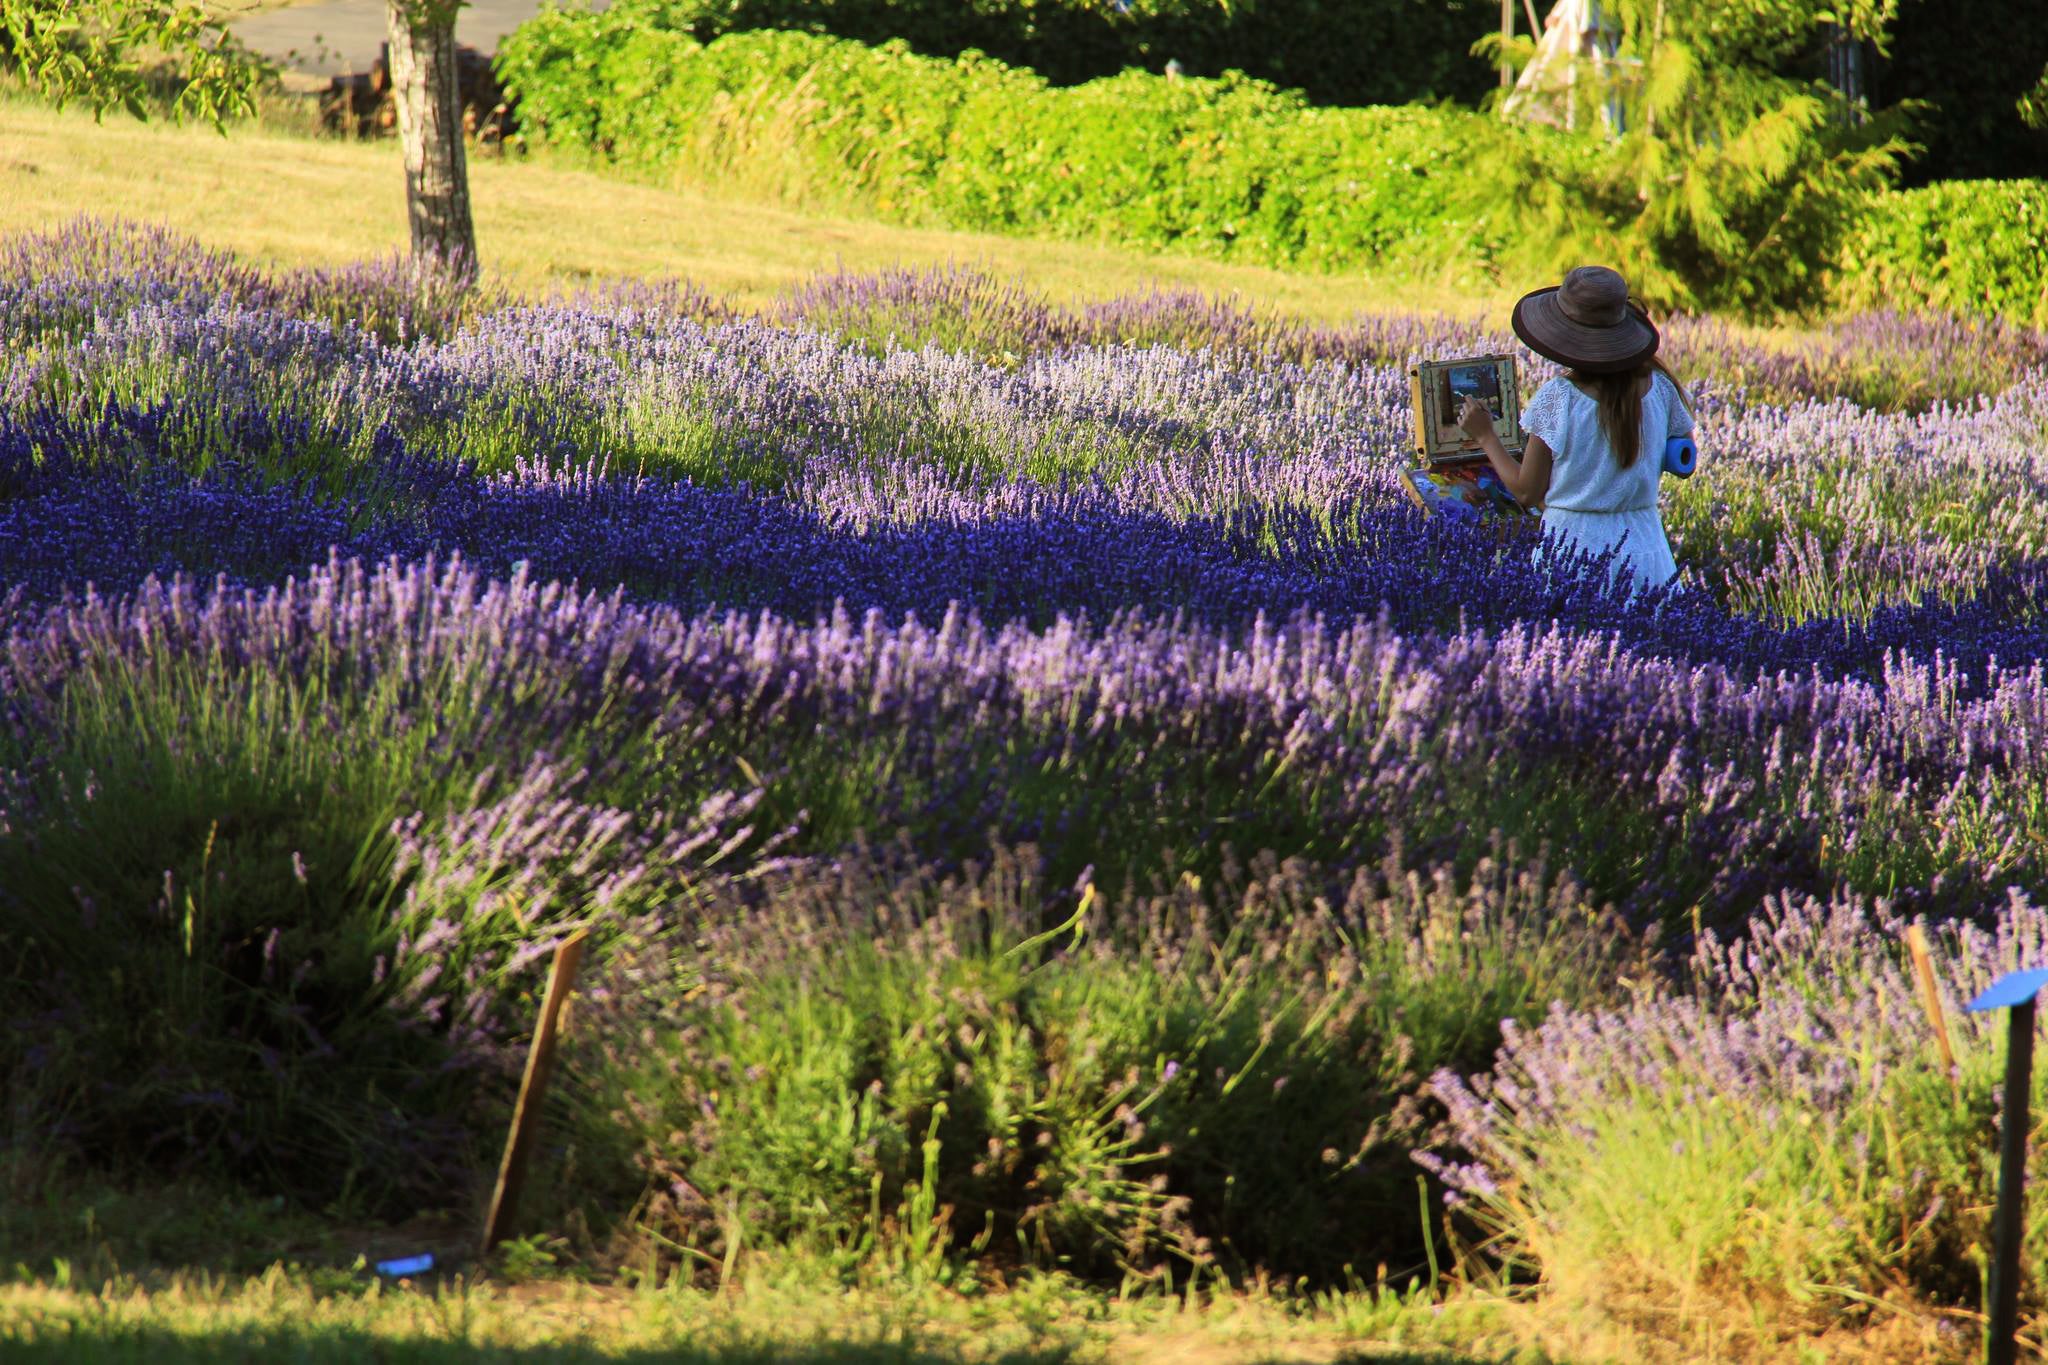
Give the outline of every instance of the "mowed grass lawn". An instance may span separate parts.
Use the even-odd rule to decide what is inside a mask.
[[[426,1287],[345,1286],[337,1273],[316,1284],[304,1272],[278,1271],[234,1285],[117,1285],[96,1294],[36,1284],[0,1289],[0,1360],[78,1365],[182,1365],[186,1362],[292,1362],[296,1365],[467,1365],[488,1360],[553,1365],[673,1362],[677,1365],[1083,1365],[1479,1365],[1549,1358],[1508,1345],[1489,1311],[1457,1306],[1397,1333],[1424,1343],[1472,1334],[1502,1343],[1480,1349],[1370,1344],[1333,1322],[1309,1323],[1252,1302],[1184,1307],[1170,1301],[1131,1306],[1083,1303],[1070,1294],[1023,1291],[979,1301],[938,1302],[931,1293],[829,1292],[794,1284],[753,1283],[737,1294],[631,1289],[557,1282],[460,1284]]]
[[[1468,1294],[1439,1304],[1424,1290],[1330,1293],[1309,1300],[1275,1293],[1150,1286],[1118,1298],[1058,1276],[1029,1275],[1001,1286],[931,1279],[873,1264],[851,1277],[801,1253],[774,1251],[736,1256],[728,1279],[711,1273],[689,1288],[664,1269],[598,1274],[567,1268],[563,1240],[540,1234],[506,1245],[486,1272],[474,1260],[475,1220],[456,1210],[421,1214],[399,1225],[367,1221],[342,1209],[299,1211],[210,1186],[173,1182],[152,1190],[55,1177],[31,1160],[0,1160],[0,1361],[78,1365],[182,1365],[186,1362],[292,1362],[296,1365],[474,1365],[485,1360],[560,1365],[618,1361],[686,1365],[1079,1365],[1561,1365],[1561,1359],[1526,1345],[1537,1333],[1523,1306]],[[369,1266],[425,1250],[438,1255],[438,1266],[418,1279],[379,1279]],[[1573,1352],[1574,1365],[1603,1357]]]
[[[1243,298],[1300,316],[1336,321],[1366,311],[1434,309],[1505,317],[1512,288],[1493,300],[1445,293],[1424,283],[1302,274],[1096,245],[905,228],[636,183],[574,167],[556,158],[482,155],[470,161],[480,255],[486,268],[515,286],[535,290],[605,278],[679,276],[751,307],[815,272],[950,263],[980,265],[1064,303],[1184,286]],[[96,124],[89,113],[0,99],[0,234],[51,227],[84,213],[158,223],[270,263],[336,265],[389,253],[406,245],[403,176],[396,144],[317,138],[260,126],[233,128],[224,136],[207,127],[142,124],[116,113]]]

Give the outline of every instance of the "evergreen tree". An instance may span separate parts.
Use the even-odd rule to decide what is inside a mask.
[[[1613,150],[1583,184],[1527,183],[1524,196],[1557,235],[1561,261],[1607,260],[1624,270],[1645,299],[1661,305],[1759,313],[1819,304],[1843,234],[1853,225],[1868,195],[1892,182],[1909,145],[1902,136],[1910,108],[1876,112],[1851,104],[1825,84],[1779,75],[1795,55],[1843,33],[1880,44],[1897,0],[1605,0],[1602,9],[1614,32],[1614,59],[1587,66],[1572,96],[1581,102],[1579,128],[1604,128]]]

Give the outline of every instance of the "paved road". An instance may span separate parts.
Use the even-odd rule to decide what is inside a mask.
[[[253,50],[284,62],[293,70],[326,77],[347,70],[366,71],[375,60],[386,31],[386,0],[323,0],[254,16],[230,25],[233,32]],[[500,38],[541,9],[540,0],[471,0],[457,15],[457,40],[486,53],[494,52]],[[604,9],[609,0],[589,0],[591,9]]]

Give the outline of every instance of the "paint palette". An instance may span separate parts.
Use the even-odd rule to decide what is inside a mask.
[[[1457,465],[1403,470],[1399,476],[1404,490],[1425,512],[1450,519],[1473,521],[1524,517],[1528,514],[1501,483],[1488,464],[1469,462]]]
[[[1500,481],[1477,444],[1456,425],[1457,414],[1467,396],[1485,404],[1494,416],[1494,430],[1511,457],[1519,458],[1526,439],[1521,427],[1516,369],[1513,355],[1498,354],[1423,363],[1411,371],[1415,448],[1420,466],[1400,473],[1402,488],[1426,513],[1464,520],[1518,519],[1532,515],[1516,501]]]

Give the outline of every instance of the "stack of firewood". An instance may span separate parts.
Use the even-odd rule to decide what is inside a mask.
[[[368,72],[335,75],[320,100],[321,124],[326,129],[364,138],[396,133],[396,105],[389,72],[387,43]],[[470,46],[457,46],[458,95],[465,134],[485,146],[499,145],[513,126],[509,106],[497,82],[488,57]]]

